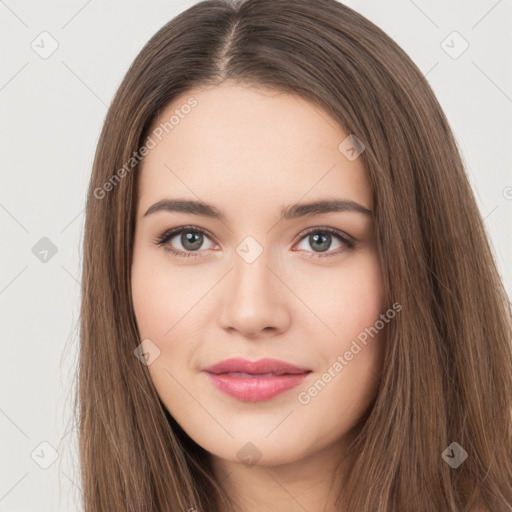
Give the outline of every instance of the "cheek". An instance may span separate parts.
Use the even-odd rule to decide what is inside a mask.
[[[141,338],[167,338],[172,328],[199,300],[207,283],[201,286],[201,280],[198,276],[197,281],[191,280],[192,274],[178,270],[170,270],[170,266],[165,264],[165,257],[161,254],[156,255],[142,250],[134,259],[131,275],[131,285],[133,306]]]
[[[183,272],[168,272],[166,266],[160,263],[156,264],[152,255],[141,251],[133,261],[131,277],[131,286],[134,311],[141,341],[149,339],[158,347],[159,353],[152,363],[146,367],[160,397],[168,409],[174,416],[183,420],[180,414],[187,410],[188,398],[180,384],[188,381],[190,368],[186,363],[191,360],[196,346],[194,329],[190,328],[190,318],[185,316],[201,295],[190,291],[190,287],[183,280]]]
[[[134,311],[141,338],[148,338],[152,339],[170,327],[163,326],[164,312],[164,307],[173,306],[168,303],[169,297],[163,297],[160,289],[151,273],[141,270],[144,268],[142,263],[134,267],[132,271],[132,298]]]
[[[211,287],[211,280],[199,272],[190,269],[186,271],[174,268],[166,262],[164,255],[151,251],[141,250],[135,254],[131,275],[131,287],[134,312],[140,336],[140,341],[150,339],[159,350],[159,355],[148,367],[152,380],[165,402],[169,406],[169,397],[180,396],[180,387],[173,377],[177,378],[179,382],[186,382],[190,376],[188,372],[196,370],[194,357],[201,339],[200,326],[195,318],[201,305],[200,300]]]
[[[307,305],[315,315],[325,326],[326,335],[321,337],[332,348],[342,348],[346,341],[356,336],[366,328],[374,324],[384,310],[385,303],[384,296],[384,287],[379,262],[375,254],[371,253],[364,253],[349,261],[338,269],[330,268],[323,272],[316,274],[314,281],[306,276],[300,280],[304,285],[298,295],[307,297]]]
[[[356,416],[362,412],[375,392],[377,383],[377,377],[381,372],[386,336],[386,325],[379,321],[386,309],[385,304],[384,287],[379,261],[375,253],[368,252],[352,260],[338,272],[331,272],[321,287],[315,286],[316,293],[311,307],[316,309],[323,322],[329,329],[324,329],[325,335],[316,338],[316,350],[325,370],[330,370],[331,374],[337,377],[330,379],[330,375],[324,376],[329,382],[329,391],[325,392],[316,404],[319,409],[333,407],[333,400],[349,408],[354,407],[353,412]],[[340,403],[339,396],[345,397]]]
[[[323,313],[322,319],[334,333],[318,337],[316,347],[319,358],[323,363],[316,376],[315,380],[308,383],[308,387],[301,388],[298,398],[306,423],[311,431],[323,429],[326,433],[326,439],[332,440],[348,431],[363,414],[377,393],[387,334],[386,324],[381,328],[375,328],[381,314],[385,313],[384,288],[379,264],[375,256],[370,255],[359,259],[350,269],[346,268],[336,276],[331,276],[323,294],[315,297],[317,310]]]

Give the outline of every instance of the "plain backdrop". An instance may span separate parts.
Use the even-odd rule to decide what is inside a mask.
[[[0,42],[2,49],[0,76],[1,167],[0,220],[2,231],[0,289],[1,308],[0,493],[0,512],[77,511],[80,494],[75,438],[69,423],[73,377],[76,371],[77,328],[80,287],[80,251],[84,217],[85,197],[95,148],[107,107],[131,62],[152,35],[178,13],[192,5],[193,1],[144,1],[68,0],[64,1],[0,0]],[[512,138],[512,77],[509,54],[512,43],[512,0],[445,1],[409,0],[350,1],[346,3],[382,28],[410,55],[433,87],[456,136],[508,293],[512,293],[512,272],[507,258],[512,252],[512,178],[510,149]]]

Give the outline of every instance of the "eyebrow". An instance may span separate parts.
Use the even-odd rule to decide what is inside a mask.
[[[360,204],[354,201],[345,199],[327,199],[304,203],[298,203],[282,208],[281,213],[281,218],[287,220],[333,212],[353,212],[368,215],[372,214],[371,210]],[[163,199],[149,207],[145,213],[144,217],[154,213],[163,211],[168,212],[179,212],[192,214],[211,218],[226,222],[226,217],[219,209],[212,205],[201,201],[180,199]]]

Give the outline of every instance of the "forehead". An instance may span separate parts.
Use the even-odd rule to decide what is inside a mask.
[[[371,209],[371,195],[368,178],[361,157],[351,161],[339,147],[349,135],[326,111],[297,95],[273,90],[239,85],[231,82],[226,82],[219,86],[189,90],[166,106],[154,122],[150,134],[154,146],[144,157],[140,170],[139,195],[141,207],[163,198],[175,196],[197,198],[220,205],[229,212],[230,204],[237,208],[272,208],[304,199],[311,200],[333,196],[356,200]]]

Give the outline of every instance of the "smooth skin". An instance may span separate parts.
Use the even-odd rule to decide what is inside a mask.
[[[161,353],[147,366],[157,391],[170,413],[194,441],[212,454],[217,477],[244,511],[333,511],[334,507],[329,489],[334,469],[361,426],[357,424],[377,393],[382,365],[386,328],[379,331],[306,405],[298,400],[349,348],[356,337],[386,312],[383,283],[371,215],[353,211],[338,211],[282,220],[283,207],[327,199],[350,200],[372,210],[371,188],[361,157],[351,161],[338,147],[348,135],[328,113],[297,95],[255,87],[242,86],[229,81],[219,86],[190,90],[163,109],[153,127],[166,121],[193,96],[198,104],[169,131],[144,158],[140,175],[132,272],[133,305],[141,340],[151,340]],[[264,402],[245,402],[232,397],[213,387],[202,368],[231,357],[241,357],[254,361],[267,356],[313,370],[301,385]],[[144,215],[151,206],[164,199],[183,199],[210,203],[226,216],[224,220],[186,212],[158,211]],[[204,230],[191,244],[182,232],[174,235],[161,246],[155,242],[168,230],[183,226]],[[329,227],[355,243],[353,247],[321,229]],[[262,253],[249,264],[240,246],[253,255],[261,247]],[[174,256],[166,247],[192,256]],[[320,236],[320,244],[315,246],[314,233]],[[318,228],[312,233],[303,233],[309,228]],[[245,246],[247,236],[255,240]]]

